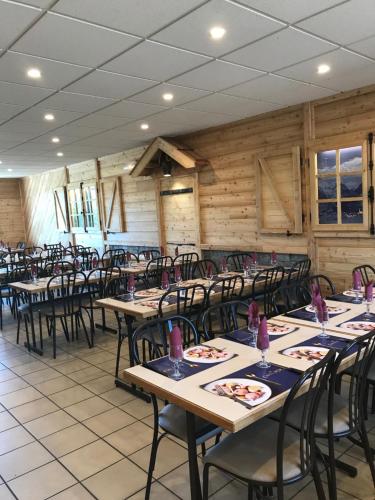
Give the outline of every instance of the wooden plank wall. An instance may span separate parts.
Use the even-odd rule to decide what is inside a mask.
[[[17,242],[25,240],[25,228],[20,189],[20,183],[19,179],[0,179],[0,239],[14,247],[17,243]]]

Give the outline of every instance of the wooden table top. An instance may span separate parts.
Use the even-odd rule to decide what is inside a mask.
[[[28,282],[32,280],[25,280],[25,282],[17,282],[9,283],[8,286],[20,292],[24,292],[34,294],[42,293],[47,291],[47,285],[49,281],[52,277],[43,277],[45,278],[40,278],[35,282]],[[52,284],[51,288],[56,289],[61,287],[61,278],[58,276],[56,276],[56,282]],[[95,275],[91,275],[90,282],[95,283],[98,279]],[[76,285],[84,281],[80,279],[76,279]],[[87,275],[92,271],[82,271],[83,274]]]
[[[288,393],[288,390],[250,409],[230,399],[209,393],[200,386],[223,378],[260,360],[260,352],[255,348],[222,338],[211,339],[208,344],[239,355],[222,363],[178,381],[172,379],[140,365],[124,370],[123,377],[127,382],[133,383],[160,398],[176,404],[180,407],[197,415],[231,432],[236,432],[265,416],[282,407]],[[279,351],[309,339],[317,335],[317,329],[309,326],[301,325],[298,330],[271,342],[267,360],[281,366],[290,367],[304,371],[311,367],[311,362],[283,355]],[[346,358],[344,368],[352,363],[353,355]],[[330,332],[330,336],[334,336],[350,338],[350,336],[339,335],[334,332]]]

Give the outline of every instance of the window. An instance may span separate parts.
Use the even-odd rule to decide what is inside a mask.
[[[71,230],[76,232],[100,230],[100,223],[99,219],[96,184],[90,183],[86,185],[83,182],[78,185],[70,185],[68,188],[68,200]]]
[[[313,183],[315,194],[313,201],[313,218],[314,226],[318,226],[319,230],[330,229],[340,230],[351,229],[366,229],[368,225],[367,214],[367,181],[365,151],[365,145],[357,145],[338,149],[332,149],[316,152],[314,156]]]

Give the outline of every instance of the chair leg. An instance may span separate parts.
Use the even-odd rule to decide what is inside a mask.
[[[81,311],[80,311],[77,316],[77,320],[79,320],[79,321],[82,325],[85,335],[89,348],[91,348],[92,347],[86,326],[86,325],[83,318],[82,313]],[[78,331],[78,328],[77,329]]]
[[[251,483],[248,483],[248,500],[253,500],[254,498],[254,489]]]
[[[371,412],[372,414],[375,413],[375,384],[372,384],[372,399]]]
[[[145,496],[145,500],[149,500],[150,496],[152,481],[152,477],[155,466],[158,447],[162,438],[163,438],[165,434],[161,434],[158,438],[158,428],[154,428],[154,434],[152,444],[148,473],[147,480]]]
[[[360,437],[363,445],[364,451],[365,456],[370,468],[371,473],[374,486],[375,488],[375,471],[374,458],[370,445],[368,438],[368,435],[365,426],[364,422],[361,423],[361,428],[359,432]]]
[[[317,465],[316,459],[313,467],[312,472],[318,500],[325,500],[326,498],[321,479]]]
[[[21,317],[21,313],[18,312],[17,317],[17,328],[16,343],[19,344],[20,332]]]
[[[120,356],[121,352],[121,348],[123,339],[120,333],[118,335],[118,340],[117,351],[116,360],[115,377],[118,378],[119,372]]]
[[[202,500],[208,500],[209,486],[209,470],[210,464],[205,463],[207,464],[204,465],[203,474],[203,483]]]
[[[52,318],[51,319],[51,329],[53,345],[53,358],[56,359],[56,321],[54,317]]]
[[[215,441],[215,445],[217,445],[220,441],[221,437],[221,433],[220,433],[216,435]]]
[[[40,345],[42,351],[43,349],[43,340],[42,323],[42,316],[40,311],[38,313],[39,329]]]
[[[205,456],[206,452],[206,447],[204,441],[201,445],[202,456]]]
[[[328,440],[329,456],[328,454],[329,461],[327,471],[329,491],[330,500],[337,500],[336,475],[336,466],[334,448],[334,441],[332,436]]]

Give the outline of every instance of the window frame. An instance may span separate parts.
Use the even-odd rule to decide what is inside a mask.
[[[312,229],[315,231],[367,231],[369,228],[368,178],[367,141],[351,141],[350,143],[330,144],[325,144],[320,147],[316,145],[310,155],[310,175],[311,197],[311,217]],[[351,148],[352,147],[362,147],[362,170],[340,172],[339,157],[341,149]],[[342,223],[341,214],[341,204],[347,201],[362,201],[363,213],[363,223]],[[362,176],[362,196],[354,197],[341,197],[341,178],[350,175]],[[336,170],[335,174],[318,174],[317,165],[317,157],[319,152],[335,150],[336,154]],[[338,222],[333,224],[323,224],[319,222],[319,203],[333,202],[336,201]],[[336,178],[336,198],[319,198],[318,185],[318,179],[323,177],[332,178]]]
[[[87,180],[89,181],[68,184],[67,189],[67,197],[69,216],[69,220],[71,232],[76,234],[83,233],[95,233],[101,230],[100,210],[97,184],[96,180]],[[88,199],[86,194],[87,190],[90,192],[94,189],[96,193],[96,207],[92,207],[93,211],[87,212],[88,203]],[[79,212],[72,211],[71,195],[71,191],[76,191],[77,200],[76,204]],[[73,217],[78,218],[82,217],[82,224],[77,225]],[[88,217],[93,217],[93,226],[88,225]],[[79,194],[77,196],[77,190]]]

